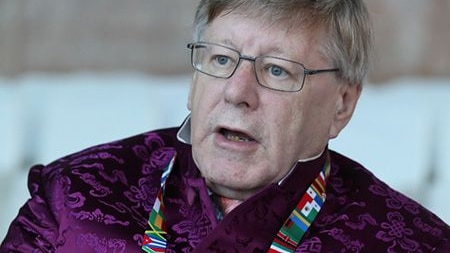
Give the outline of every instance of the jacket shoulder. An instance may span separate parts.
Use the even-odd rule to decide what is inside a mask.
[[[165,164],[171,155],[173,155],[178,144],[175,137],[176,128],[148,132],[111,142],[105,143],[90,147],[78,152],[66,156],[56,160],[44,167],[41,172],[44,177],[52,177],[52,175],[66,172],[76,170],[76,168],[83,168],[88,172],[90,167],[92,171],[98,170],[103,171],[120,170],[127,175],[131,176],[135,173],[146,172],[139,169],[142,166],[151,164],[153,169]]]
[[[84,196],[85,203],[90,199],[101,198],[110,201],[125,199],[133,201],[138,201],[130,197],[131,191],[136,187],[141,188],[145,181],[146,186],[159,186],[159,178],[162,171],[168,164],[174,155],[179,144],[176,139],[176,128],[147,132],[119,140],[94,146],[59,159],[46,166],[35,166],[30,170],[29,181],[29,189],[44,187],[47,194],[54,195],[58,193],[68,194],[76,191]],[[145,211],[149,211],[147,206]]]
[[[381,252],[393,251],[398,252],[433,252],[438,249],[445,249],[449,248],[450,232],[449,226],[430,211],[415,201],[392,188],[376,177],[360,164],[336,152],[330,151],[331,159],[331,173],[327,186],[327,200],[316,221],[314,231],[320,230],[320,234],[333,245],[339,245],[343,250],[359,252],[365,252],[374,249]]]
[[[29,173],[28,184],[31,197],[21,209],[17,217],[12,223],[1,249],[17,250],[13,252],[27,252],[31,248],[53,252],[57,248],[63,252],[72,252],[76,249],[82,252],[94,252],[94,247],[103,247],[109,252],[130,252],[139,250],[138,246],[159,187],[161,174],[182,144],[176,140],[176,127],[143,133],[127,138],[91,147],[76,153],[61,158],[46,166],[40,165],[32,167]]]

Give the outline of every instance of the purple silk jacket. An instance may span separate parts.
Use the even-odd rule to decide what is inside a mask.
[[[322,209],[295,251],[298,252],[450,252],[450,230],[448,225],[417,203],[387,186],[359,164],[335,152],[327,150],[318,158],[307,162],[299,162],[291,174],[280,184],[271,184],[237,207],[219,222],[216,218],[217,209],[199,172],[192,159],[190,145],[181,143],[176,136],[178,128],[150,132],[122,140],[93,147],[58,160],[46,166],[38,165],[30,169],[28,185],[31,197],[20,210],[0,247],[0,253],[13,252],[104,253],[140,252],[140,247],[149,214],[160,187],[160,177],[163,170],[176,154],[175,164],[167,182],[164,200],[165,201],[168,232],[168,252],[267,252],[275,235],[311,182],[318,174],[327,156],[331,159],[331,173],[327,183],[327,199]]]

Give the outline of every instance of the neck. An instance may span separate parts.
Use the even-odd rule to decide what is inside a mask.
[[[208,181],[206,183],[208,187],[211,191],[219,196],[231,199],[243,201],[249,198],[261,190],[261,188],[249,189],[236,189],[217,184],[212,183]]]
[[[218,203],[217,203],[221,209],[221,210],[225,216],[226,215],[230,212],[236,207],[243,202],[242,200],[232,199],[221,196],[218,196]]]

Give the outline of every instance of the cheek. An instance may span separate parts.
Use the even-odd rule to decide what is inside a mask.
[[[202,110],[207,112],[211,111],[214,106],[220,101],[221,97],[220,85],[212,82],[214,80],[210,80],[206,77],[200,76],[200,74],[194,74],[189,93],[188,103],[190,107],[191,113],[201,113]]]
[[[277,134],[273,139],[274,147],[278,147],[290,160],[294,160],[311,156],[316,155],[327,141],[331,118],[330,109],[331,102],[322,100],[328,96],[319,96],[306,92],[293,100],[277,105],[279,109],[277,114],[273,114],[273,117],[269,120],[272,122],[270,131]]]
[[[278,150],[283,150],[286,145],[296,142],[301,134],[304,122],[305,117],[302,103],[297,100],[291,100],[287,101],[283,101],[279,103],[272,105],[272,108],[278,108],[275,110],[269,110],[269,116],[266,121],[269,127],[268,132],[271,136],[270,140],[271,146]]]
[[[200,101],[198,92],[199,94],[198,87],[199,87],[198,82],[197,74],[195,73],[193,76],[190,87],[188,98],[188,106],[189,110],[193,111],[197,104],[199,100]]]
[[[192,109],[193,97],[194,89],[194,85],[196,81],[196,72],[194,72],[191,79],[189,91],[188,96],[187,107],[190,112]]]
[[[304,141],[307,142],[309,146],[315,146],[319,147],[327,143],[329,139],[329,135],[330,129],[332,125],[333,120],[336,109],[336,100],[334,94],[324,91],[321,96],[313,96],[317,99],[310,99],[308,106],[304,108],[304,113],[301,124],[303,125],[303,129]]]
[[[305,100],[304,106],[305,118],[312,120],[315,124],[319,124],[318,127],[323,125],[323,124],[327,125],[327,122],[331,121],[336,110],[336,102],[338,94],[338,86],[331,81],[323,81],[310,89],[308,95],[303,98],[304,102]]]

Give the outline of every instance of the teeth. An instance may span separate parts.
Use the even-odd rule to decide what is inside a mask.
[[[239,142],[249,142],[250,140],[250,139],[240,136],[227,132],[224,136],[229,140]]]

